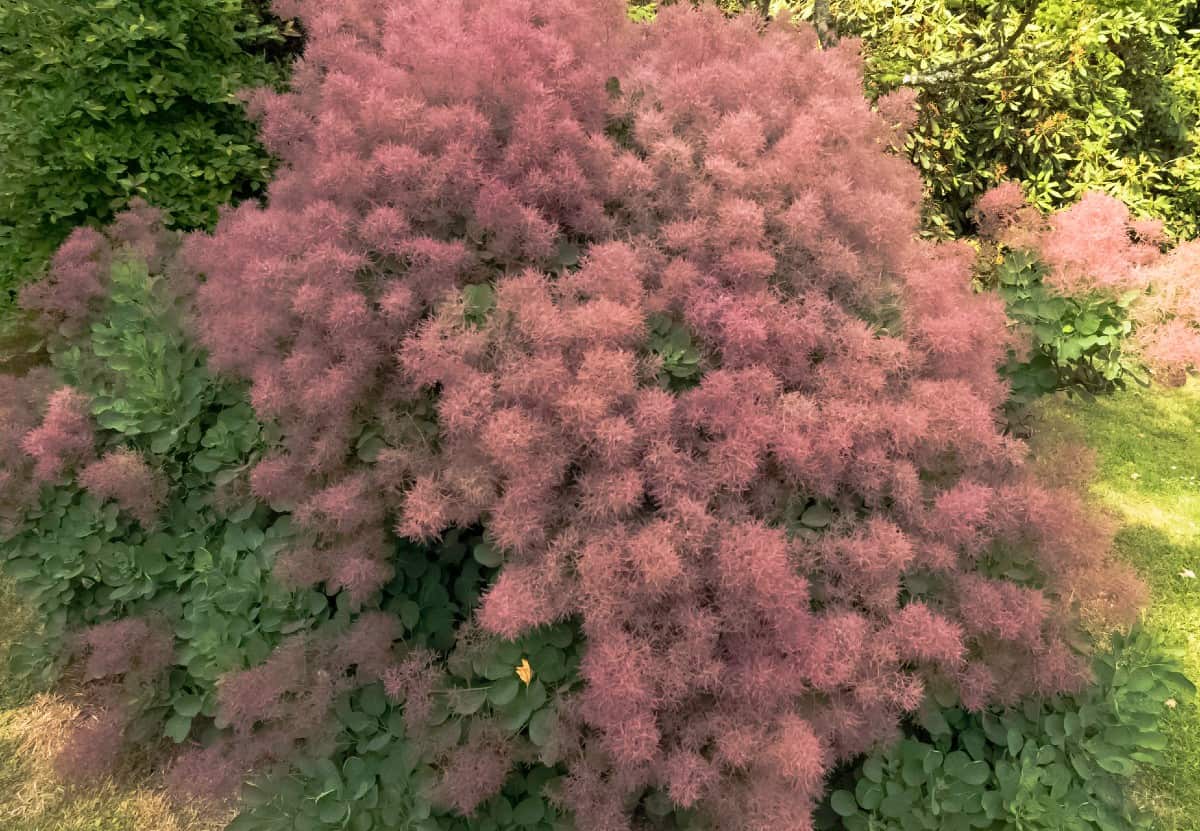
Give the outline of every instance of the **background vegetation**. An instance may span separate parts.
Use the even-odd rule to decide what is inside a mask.
[[[81,3],[52,0],[14,0],[0,6],[0,305],[8,307],[17,286],[35,275],[74,226],[105,224],[135,196],[149,196],[183,228],[207,227],[215,220],[218,206],[260,194],[272,165],[235,95],[242,89],[283,82],[287,56],[298,43],[297,33],[266,13],[266,4],[255,0],[103,0]]]
[[[1005,179],[1019,180],[1041,208],[1048,210],[1072,202],[1089,189],[1103,190],[1123,200],[1137,215],[1161,217],[1175,236],[1190,239],[1200,227],[1200,158],[1195,151],[1200,127],[1200,6],[1192,0],[842,0],[722,0],[725,11],[779,14],[785,10],[820,27],[829,43],[841,36],[862,38],[867,62],[866,89],[872,97],[906,87],[916,93],[919,115],[904,150],[923,173],[928,201],[927,230],[936,235],[959,235],[972,231],[969,209],[982,193]],[[634,4],[633,15],[643,19],[667,3]]]
[[[1175,235],[1194,238],[1200,225],[1200,157],[1194,152],[1200,133],[1200,8],[1194,0],[1005,0],[982,3],[965,0],[828,0],[829,23],[839,35],[862,37],[868,60],[867,88],[874,95],[904,85],[917,90],[920,115],[905,150],[923,173],[933,209],[927,219],[933,229],[957,234],[971,229],[967,213],[979,195],[1007,177],[1022,182],[1040,208],[1048,209],[1070,203],[1091,188],[1114,194],[1140,216],[1161,217]],[[801,16],[812,19],[816,4],[810,0],[797,7]]]

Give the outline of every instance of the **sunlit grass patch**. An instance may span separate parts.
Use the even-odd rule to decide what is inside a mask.
[[[1084,440],[1096,454],[1096,473],[1091,490],[1099,506],[1119,519],[1122,525],[1116,540],[1117,552],[1137,569],[1151,590],[1151,604],[1145,614],[1146,625],[1186,647],[1185,667],[1192,680],[1200,680],[1200,385],[1194,383],[1177,390],[1130,391],[1089,403],[1059,401],[1047,407],[1045,427]],[[1168,764],[1149,772],[1141,782],[1136,797],[1159,815],[1161,831],[1197,831],[1200,827],[1200,710],[1194,705],[1180,706],[1167,714]]]

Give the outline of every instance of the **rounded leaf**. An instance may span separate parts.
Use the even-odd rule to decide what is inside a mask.
[[[832,793],[830,799],[830,804],[833,809],[839,816],[846,817],[850,816],[856,813],[858,809],[857,802],[853,794],[845,790],[837,790]]]
[[[517,825],[526,827],[535,825],[542,820],[546,812],[543,800],[537,797],[530,797],[523,800],[514,808],[512,819]]]

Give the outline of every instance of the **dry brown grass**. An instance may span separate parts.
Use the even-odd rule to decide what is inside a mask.
[[[227,810],[204,805],[178,805],[167,797],[159,776],[145,773],[145,764],[130,763],[127,770],[111,779],[84,787],[59,780],[52,762],[76,724],[87,717],[79,702],[59,694],[39,694],[24,706],[0,712],[0,827],[8,831],[219,831],[232,818]]]
[[[32,618],[23,612],[6,581],[0,580],[0,666],[0,831],[219,831],[232,819],[229,810],[208,805],[178,805],[167,797],[161,776],[161,748],[151,746],[131,756],[112,779],[85,786],[62,781],[55,772],[54,761],[74,728],[90,717],[86,698],[68,682],[55,693],[35,693],[5,673],[7,652],[13,643],[31,632]]]

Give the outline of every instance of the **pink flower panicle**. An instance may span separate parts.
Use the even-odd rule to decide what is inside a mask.
[[[79,483],[93,496],[102,502],[111,500],[132,516],[145,528],[153,526],[157,516],[167,498],[168,482],[163,474],[149,465],[141,454],[127,448],[120,448],[108,452],[100,459],[89,464],[81,470],[78,476]]]
[[[25,434],[21,443],[23,449],[35,462],[33,475],[36,482],[49,482],[58,479],[71,467],[91,460],[94,456],[94,433],[90,418],[90,399],[72,387],[61,387],[49,396],[41,425]]]

